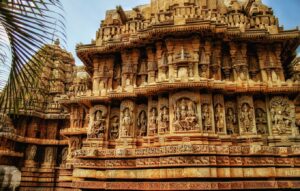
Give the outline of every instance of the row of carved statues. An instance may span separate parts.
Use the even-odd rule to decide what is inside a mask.
[[[83,127],[88,129],[87,138],[94,139],[96,138],[114,140],[119,138],[140,137],[166,135],[180,133],[195,133],[199,132],[212,134],[229,135],[294,135],[299,132],[295,125],[295,108],[292,101],[285,97],[276,96],[271,98],[269,102],[267,99],[257,99],[250,96],[241,96],[231,99],[224,98],[221,94],[214,95],[208,94],[202,95],[192,92],[179,92],[166,97],[160,96],[157,98],[149,98],[148,104],[140,104],[132,100],[125,100],[120,103],[120,107],[101,105],[97,105],[88,110],[81,109],[81,117],[77,113],[71,112],[71,127]]]

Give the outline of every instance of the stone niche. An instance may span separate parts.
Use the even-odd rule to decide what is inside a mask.
[[[90,139],[96,139],[107,140],[106,134],[107,135],[109,117],[108,113],[108,109],[106,106],[102,105],[96,105],[90,109],[90,121],[87,134],[87,138]]]
[[[240,130],[240,135],[256,135],[256,131],[255,116],[254,109],[253,100],[252,96],[239,96],[238,99],[238,119]]]
[[[132,138],[135,136],[136,118],[135,114],[136,114],[135,102],[131,100],[123,100],[120,107],[120,133],[119,138]],[[139,114],[141,114],[140,112]]]
[[[290,101],[288,97],[279,96],[275,96],[270,99],[269,104],[269,111],[270,119],[269,124],[270,122],[270,127],[269,131],[275,136],[293,135],[297,134],[297,132],[295,124],[295,107],[292,101]]]
[[[182,92],[175,93],[170,95],[170,113],[171,129],[171,133],[179,133],[200,132],[201,130],[200,122],[201,117],[200,113],[201,109],[200,100],[200,94],[197,92],[182,91]]]
[[[115,107],[111,109],[110,114],[110,124],[108,132],[108,138],[110,141],[114,141],[119,138],[120,124],[120,109]]]

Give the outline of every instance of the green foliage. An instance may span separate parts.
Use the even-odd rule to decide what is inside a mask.
[[[62,14],[63,10],[60,0],[0,0],[0,80],[0,87],[2,87],[2,91],[0,97],[0,105],[4,112],[12,111],[17,113],[19,100],[21,99],[25,100],[28,93],[35,86],[34,82],[36,78],[40,74],[43,67],[44,61],[48,59],[47,54],[42,47],[46,44],[52,43],[55,37],[61,39],[65,42],[65,32],[64,18]]]

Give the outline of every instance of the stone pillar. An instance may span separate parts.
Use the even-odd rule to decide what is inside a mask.
[[[152,84],[156,82],[157,68],[158,70],[157,66],[157,62],[155,57],[155,53],[153,51],[153,47],[147,47],[147,53],[148,61],[147,59],[148,65],[148,84]]]

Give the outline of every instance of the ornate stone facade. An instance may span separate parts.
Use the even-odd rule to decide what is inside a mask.
[[[149,5],[139,6],[130,11],[124,11],[121,6],[114,10],[108,11],[94,41],[87,45],[78,45],[77,54],[84,63],[86,67],[70,67],[76,72],[64,80],[59,78],[64,70],[53,67],[53,82],[64,84],[62,92],[51,92],[46,95],[55,95],[58,111],[33,117],[36,110],[2,125],[0,136],[5,140],[0,146],[6,149],[7,153],[2,162],[9,164],[8,157],[20,162],[23,177],[20,190],[50,190],[54,187],[58,190],[93,190],[97,189],[118,190],[232,190],[300,188],[299,180],[300,174],[300,135],[299,58],[294,59],[293,53],[299,44],[300,34],[299,30],[283,30],[273,12],[259,0],[242,2],[235,0],[152,0]],[[24,154],[15,144],[20,144],[27,148]],[[52,63],[56,66],[67,59],[59,59]],[[66,114],[66,118],[58,118]],[[41,173],[44,179],[38,177]]]

